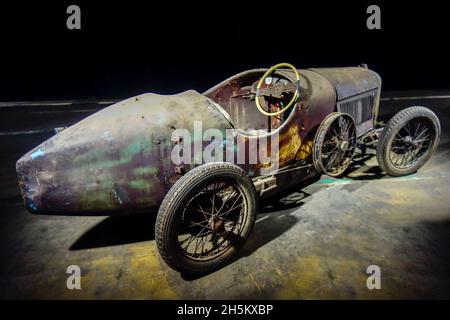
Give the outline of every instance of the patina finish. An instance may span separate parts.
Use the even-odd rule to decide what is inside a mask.
[[[210,128],[222,130],[224,137],[226,130],[233,130],[233,141],[224,142],[224,157],[237,159],[237,143],[245,145],[245,163],[238,163],[251,178],[257,179],[262,173],[277,169],[278,187],[267,194],[272,194],[315,175],[316,171],[311,160],[311,150],[317,128],[328,115],[336,110],[336,104],[339,100],[374,89],[379,91],[381,83],[377,74],[363,67],[349,68],[317,69],[300,70],[300,88],[299,99],[282,120],[269,119],[270,125],[277,124],[277,128],[265,134],[254,134],[251,130],[268,129],[268,118],[257,111],[254,100],[247,98],[253,91],[254,85],[267,69],[250,70],[233,76],[202,94],[192,90],[169,96],[145,94],[130,98],[102,110],[59,133],[24,155],[17,163],[18,179],[27,208],[32,212],[61,214],[68,213],[89,213],[148,208],[157,208],[167,192],[180,176],[200,164],[175,165],[171,160],[171,152],[175,144],[185,144],[181,139],[174,139],[173,134],[176,129],[186,129],[192,132],[195,120],[201,122],[203,132]],[[273,161],[252,163],[248,161],[251,152],[250,141],[256,139],[256,145],[261,146],[274,134],[279,135],[279,153],[273,156]],[[293,71],[278,71],[276,76],[295,82]],[[297,166],[299,170],[283,173],[282,169]],[[379,93],[373,108],[378,108]],[[193,150],[192,159],[199,156]],[[203,147],[210,142],[201,141]]]
[[[145,94],[125,100],[102,110],[61,132],[29,152],[16,163],[19,180],[27,207],[34,212],[87,212],[150,207],[157,207],[171,185],[171,180],[176,174],[176,169],[170,158],[171,151],[175,142],[171,140],[171,133],[177,128],[192,129],[193,120],[202,121],[203,128],[231,128],[230,123],[220,114],[212,101],[193,90],[171,96],[164,96],[153,94]]]

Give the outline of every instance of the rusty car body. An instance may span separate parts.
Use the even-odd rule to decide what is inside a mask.
[[[246,160],[251,153],[249,146],[276,133],[279,138],[279,149],[276,155],[276,165],[259,161],[237,164],[252,182],[258,197],[267,197],[322,173],[338,176],[346,169],[357,146],[376,144],[380,133],[377,123],[381,86],[381,79],[378,74],[364,66],[351,67],[299,69],[297,79],[293,70],[288,68],[277,68],[264,78],[260,90],[256,85],[269,69],[253,69],[235,75],[201,94],[193,90],[167,96],[149,93],[127,99],[106,108],[62,131],[24,155],[17,163],[17,174],[26,207],[33,213],[65,214],[127,212],[137,209],[157,209],[175,184],[189,172],[202,165],[194,162],[179,164],[172,162],[170,155],[175,145],[186,143],[180,138],[174,137],[173,132],[181,128],[194,131],[194,121],[201,122],[203,131],[213,128],[233,131],[232,141],[224,145],[224,153],[235,160],[236,145],[240,143],[246,146]],[[345,135],[348,139],[334,145],[343,155],[348,153],[348,159],[340,160],[343,168],[334,171],[323,165],[331,155],[325,156],[325,145]],[[266,116],[255,107],[255,99],[260,99],[267,110],[279,110],[291,98],[294,90],[298,96],[290,109],[276,116]],[[432,153],[439,137],[440,127],[430,125],[430,144],[420,157],[426,157]],[[330,139],[331,123],[340,123],[347,121],[347,132]],[[175,269],[184,271],[182,262],[175,263],[163,255],[164,259]],[[220,220],[205,222],[213,230]],[[412,135],[405,138],[405,143],[413,139]],[[198,156],[193,149],[192,158]],[[420,138],[415,144],[418,149]],[[195,272],[195,268],[187,269]]]
[[[204,130],[211,128],[237,128],[236,139],[256,139],[251,135],[244,134],[247,128],[267,128],[267,117],[259,113],[251,100],[235,97],[257,80],[268,69],[257,69],[243,72],[228,79],[202,94],[192,90],[170,96],[165,96],[149,93],[130,98],[104,109],[66,129],[24,155],[17,163],[19,181],[27,207],[32,212],[53,213],[110,211],[137,208],[157,208],[177,177],[176,165],[170,161],[170,152],[174,144],[171,140],[171,132],[177,128],[193,129],[193,121],[202,121]],[[372,114],[357,126],[360,134],[373,128],[378,106],[378,97],[381,84],[380,78],[375,72],[360,67],[300,70],[302,91],[299,105],[279,129],[280,143],[280,168],[305,160],[311,155],[311,143],[314,137],[313,132],[329,114],[335,111],[347,99],[364,92],[373,100]],[[261,163],[253,165],[243,165],[251,177],[258,177]],[[231,121],[219,110],[219,106],[228,111]],[[307,175],[312,175],[314,170],[305,168]],[[284,71],[283,76],[290,78],[290,71]],[[288,179],[279,187],[287,187]],[[296,174],[304,178],[305,171]],[[300,181],[289,177],[289,181]]]

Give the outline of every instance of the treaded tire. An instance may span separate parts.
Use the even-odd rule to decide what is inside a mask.
[[[205,164],[192,169],[179,179],[172,187],[166,195],[159,209],[155,226],[155,238],[158,250],[163,260],[173,269],[183,273],[195,275],[209,273],[223,266],[236,255],[241,246],[249,236],[253,227],[258,207],[257,193],[251,180],[241,168],[231,163],[217,162]],[[243,223],[239,245],[229,246],[225,251],[217,257],[206,261],[199,261],[190,258],[182,252],[178,243],[177,234],[178,222],[180,218],[179,214],[189,200],[189,198],[204,186],[220,180],[221,181],[227,180],[237,184],[247,201],[247,215],[244,223]]]
[[[385,173],[391,176],[401,176],[410,174],[415,172],[427,162],[435,150],[439,142],[441,132],[441,128],[439,120],[433,111],[425,107],[417,106],[410,107],[399,112],[390,120],[380,135],[378,142],[376,155],[379,166]],[[400,168],[394,165],[389,155],[390,147],[395,136],[408,122],[417,118],[417,119],[421,118],[429,122],[433,131],[433,138],[429,147],[425,154],[413,165],[407,168]]]

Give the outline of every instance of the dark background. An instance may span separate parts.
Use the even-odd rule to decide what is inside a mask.
[[[345,66],[366,63],[383,77],[385,90],[445,90],[450,88],[450,52],[448,45],[450,30],[449,12],[443,3],[424,1],[419,2],[409,1],[390,3],[361,1],[357,3],[312,1],[209,1],[205,2],[193,1],[145,1],[98,2],[73,0],[49,2],[17,2],[0,5],[0,101],[60,99],[108,98],[122,98],[146,92],[173,93],[188,89],[203,91],[237,72],[256,67],[265,67],[284,61],[293,63],[299,68],[327,66]],[[366,9],[369,4],[378,4],[381,8],[382,30],[368,30],[366,26]],[[66,25],[66,7],[74,3],[81,7],[81,30],[67,30]]]

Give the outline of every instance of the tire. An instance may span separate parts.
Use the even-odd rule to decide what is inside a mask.
[[[257,193],[252,182],[242,169],[230,163],[216,162],[202,165],[191,170],[178,180],[169,191],[162,202],[157,216],[155,228],[155,238],[158,250],[163,260],[173,269],[183,273],[195,275],[209,273],[223,266],[234,257],[251,232],[254,224],[258,205]],[[200,258],[194,255],[198,255],[196,246],[194,254],[187,252],[195,232],[185,235],[190,239],[185,252],[180,241],[179,231],[185,222],[185,217],[202,217],[203,213],[205,220],[201,222],[187,221],[200,226],[208,225],[196,235],[197,236],[206,230],[206,240],[209,236],[218,237],[215,232],[206,228],[216,229],[216,222],[221,222],[223,230],[217,232],[223,235],[224,242],[229,241],[228,246],[220,253],[210,258],[202,259],[201,255],[204,249],[200,248]],[[209,194],[209,185],[219,185],[222,183],[233,188],[233,192],[229,197],[236,191],[236,198],[239,193],[243,204],[238,210],[238,217],[243,220],[239,224],[239,234],[235,234],[226,230],[226,224],[232,220],[223,221],[227,218],[211,218],[212,214],[220,215],[219,200],[223,203],[222,207],[227,204],[228,198],[225,200],[215,193],[216,188]],[[213,204],[210,212],[199,205],[202,213],[195,212],[190,208],[195,199],[197,204],[213,194]],[[202,206],[206,206],[211,202],[204,201]],[[211,242],[211,252],[215,250]],[[214,207],[214,198],[217,203],[217,207]],[[210,220],[206,219],[211,212]],[[231,213],[236,210],[231,208]],[[187,225],[186,230],[191,227]]]
[[[317,170],[321,174],[326,174],[332,177],[339,177],[343,175],[352,161],[356,145],[356,127],[353,119],[349,114],[334,112],[324,119],[316,134],[313,149],[313,162]],[[335,139],[332,133],[334,129],[337,130],[337,133],[341,133],[341,141],[338,139],[333,142],[329,139]],[[329,151],[330,147],[335,151]],[[333,161],[329,161],[330,157]]]
[[[440,122],[436,115],[429,109],[424,107],[414,106],[403,110],[399,112],[391,119],[383,130],[378,140],[376,156],[380,167],[386,174],[394,177],[406,175],[416,172],[420,168],[427,162],[435,150],[439,142],[441,131]],[[409,159],[407,152],[412,152],[411,159],[404,164],[400,165],[397,159],[401,157]],[[419,135],[422,127],[428,129],[422,137],[429,137],[429,139],[423,139],[419,136],[417,140],[413,138]],[[417,151],[407,151],[407,148],[415,149]],[[415,126],[417,133],[413,132]]]

